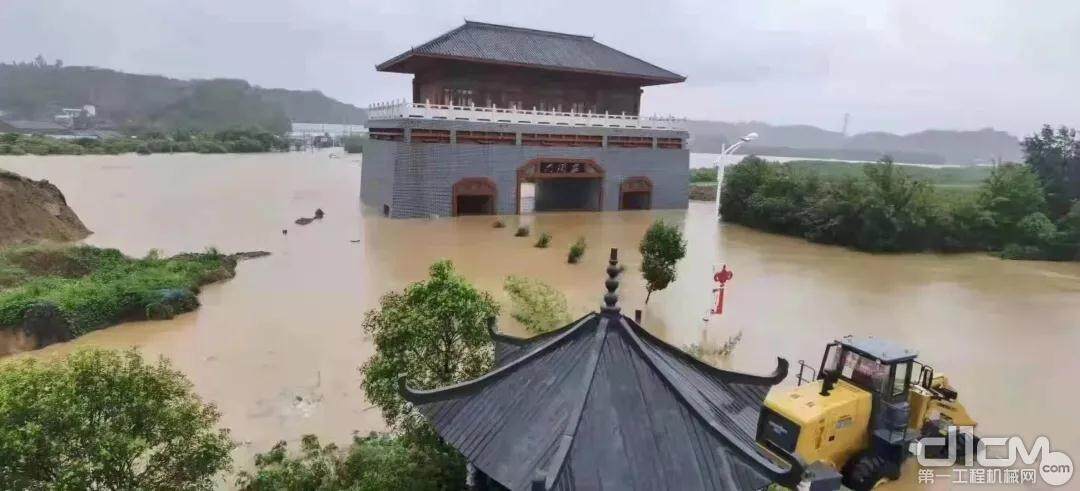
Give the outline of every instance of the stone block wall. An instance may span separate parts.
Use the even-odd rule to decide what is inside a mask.
[[[463,178],[488,177],[496,184],[496,214],[514,214],[517,210],[517,169],[535,158],[572,159],[593,159],[605,172],[602,184],[604,211],[619,209],[620,186],[626,178],[644,176],[653,182],[652,209],[686,208],[688,202],[689,152],[685,149],[568,147],[439,143],[411,143],[407,141],[388,141],[372,140],[365,144],[362,168],[361,200],[367,205],[381,209],[385,205],[390,206],[390,217],[409,218],[452,215],[453,184]],[[514,128],[517,132],[538,130]]]

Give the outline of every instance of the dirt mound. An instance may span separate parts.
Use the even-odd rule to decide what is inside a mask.
[[[82,239],[91,233],[72,210],[67,206],[65,198],[57,187],[45,180],[37,181],[0,169],[0,247],[38,242],[44,240],[62,242]]]

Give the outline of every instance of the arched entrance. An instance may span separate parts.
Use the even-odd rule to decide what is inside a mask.
[[[621,210],[642,210],[651,209],[651,200],[653,185],[651,181],[648,177],[641,176],[626,178],[620,185],[620,197],[619,201]]]
[[[453,185],[452,204],[452,216],[467,215],[490,215],[495,213],[495,201],[497,194],[496,185],[491,179],[483,177],[462,178]]]
[[[603,206],[603,187],[604,169],[590,159],[539,158],[531,160],[517,169],[517,213],[522,213],[522,188],[524,183],[534,183],[533,210],[538,211],[600,211]]]

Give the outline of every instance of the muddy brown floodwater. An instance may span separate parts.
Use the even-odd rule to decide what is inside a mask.
[[[688,210],[547,214],[505,218],[508,228],[494,230],[490,216],[394,221],[361,210],[358,197],[361,168],[359,157],[330,158],[324,152],[256,155],[184,155],[0,158],[0,167],[57,184],[93,234],[85,242],[141,256],[154,247],[168,254],[215,246],[225,251],[269,250],[272,256],[240,264],[237,278],[204,288],[201,309],[168,321],[126,323],[21,356],[50,357],[80,347],[138,347],[145,354],[166,356],[191,379],[200,395],[221,407],[222,422],[243,445],[236,452],[237,468],[251,467],[251,455],[282,439],[294,441],[306,433],[345,443],[353,431],[382,430],[381,415],[364,400],[357,368],[373,351],[360,328],[362,315],[384,293],[423,278],[430,262],[447,257],[474,283],[505,301],[500,285],[507,274],[536,277],[565,291],[576,314],[600,305],[607,249],[618,246],[627,269],[621,289],[623,309],[642,308],[645,292],[637,268],[636,242],[656,217],[683,224],[689,245],[675,284],[653,296],[645,312],[645,325],[671,343],[683,346],[701,339],[703,315],[710,304],[711,268],[724,262],[734,271],[723,316],[710,321],[708,339],[717,341],[742,331],[742,340],[726,366],[741,371],[768,372],[778,356],[818,364],[824,344],[845,334],[881,335],[920,350],[920,359],[948,374],[985,434],[1049,435],[1052,446],[1080,458],[1076,381],[1080,373],[1080,265],[999,260],[986,255],[871,255],[716,223],[710,203],[692,203]],[[512,237],[518,221],[553,235],[551,249],[533,249],[533,239]],[[581,235],[589,245],[583,264],[566,265],[566,248]],[[327,218],[304,227],[293,225],[294,218],[309,215],[321,207]],[[889,489],[916,489],[913,471]],[[503,330],[521,331],[506,319]]]

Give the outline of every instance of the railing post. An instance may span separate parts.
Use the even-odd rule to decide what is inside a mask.
[[[474,121],[481,119],[501,117],[515,123],[565,125],[575,126],[622,127],[662,129],[679,129],[680,125],[673,124],[674,118],[649,117],[638,114],[627,114],[624,110],[617,114],[613,114],[606,110],[602,113],[593,111],[591,107],[580,111],[573,107],[564,112],[560,110],[541,110],[533,105],[531,110],[513,105],[503,108],[495,104],[477,106],[471,102],[467,105],[441,104],[434,104],[426,97],[423,102],[414,102],[406,98],[401,98],[385,102],[370,103],[366,106],[370,118],[374,120],[405,118],[441,119]],[[654,146],[658,147],[658,143],[654,138]]]

